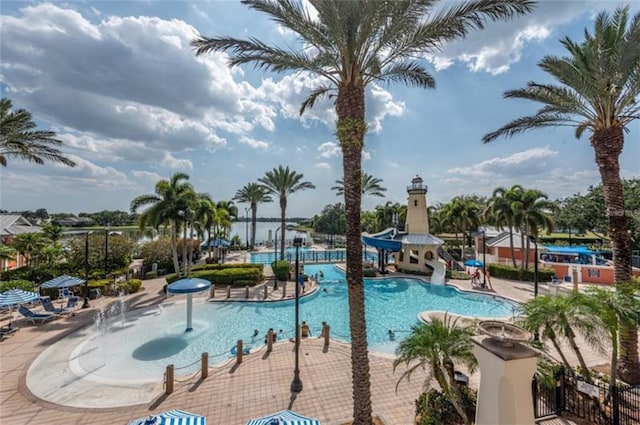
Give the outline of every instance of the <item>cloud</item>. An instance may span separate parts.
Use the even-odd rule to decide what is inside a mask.
[[[511,177],[529,175],[536,175],[545,172],[548,166],[548,161],[558,155],[558,151],[554,151],[547,146],[541,147],[533,148],[504,157],[498,157],[487,160],[465,167],[458,167],[450,169],[446,172],[459,176],[482,177],[493,176],[506,176]]]
[[[321,144],[317,149],[321,157],[326,158],[337,157],[342,154],[340,146],[336,143],[332,142],[326,142]]]
[[[251,138],[246,136],[242,136],[239,140],[240,143],[245,144],[255,149],[260,149],[264,150],[268,149],[269,145],[267,142],[262,141]]]
[[[587,2],[569,1],[545,1],[539,2],[533,13],[506,22],[492,23],[488,24],[486,29],[472,32],[467,38],[443,45],[441,51],[431,52],[424,57],[439,71],[449,68],[456,62],[465,64],[471,72],[486,72],[496,75],[508,71],[513,64],[521,60],[523,50],[527,45],[540,42],[552,36],[559,27],[583,16],[605,8],[611,8],[611,3],[606,1],[591,1]]]
[[[331,169],[331,165],[325,162],[315,163],[314,167],[320,169]]]

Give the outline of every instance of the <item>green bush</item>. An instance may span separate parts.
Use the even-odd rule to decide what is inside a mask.
[[[270,263],[272,268],[276,279],[281,281],[285,281],[289,279],[289,274],[291,266],[289,262],[284,260],[281,260],[276,262]]]
[[[34,291],[34,286],[32,282],[28,280],[20,279],[13,280],[4,282],[0,282],[0,293],[12,289],[19,289],[27,291]],[[57,294],[57,289],[56,292]]]
[[[157,271],[149,271],[144,274],[144,280],[153,279],[157,277]]]
[[[453,425],[460,425],[464,424],[463,420],[445,394],[435,389],[431,389],[421,395],[416,401],[416,416],[420,419],[416,423],[420,425],[440,425],[444,424]],[[462,404],[465,409],[467,417],[473,419],[475,415],[477,395],[476,391],[467,387],[461,387]]]
[[[263,270],[264,266],[263,264],[245,263],[229,263],[227,264],[203,264],[195,266],[191,269],[192,271],[203,270],[220,270],[232,268],[245,268],[254,269],[252,268]]]
[[[516,268],[512,266],[496,264],[488,264],[487,267],[492,277],[523,281],[534,281],[534,269],[530,268],[526,270],[521,270],[520,268]],[[555,275],[555,271],[550,268],[539,268],[538,273],[538,281],[540,282],[551,281],[552,276]]]
[[[249,285],[253,286],[262,281],[263,278],[262,269],[254,267],[243,267],[233,268],[229,267],[219,270],[197,270],[192,272],[190,276],[209,280],[212,284],[229,285]],[[170,274],[165,277],[168,284],[172,283],[178,279],[177,274]]]
[[[376,277],[376,273],[375,269],[371,268],[364,268],[363,271],[363,276],[366,277]]]
[[[465,272],[455,270],[450,272],[451,273],[451,277],[452,279],[463,280],[469,280],[470,278],[470,276]]]
[[[122,291],[126,294],[129,294],[138,292],[142,285],[142,280],[138,279],[129,279],[131,280],[118,282],[116,285],[116,290],[118,293]]]

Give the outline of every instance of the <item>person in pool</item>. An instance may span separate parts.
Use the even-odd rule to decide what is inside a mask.
[[[323,272],[320,270],[318,275],[319,275],[320,278],[323,278],[324,276]]]
[[[388,332],[388,334],[390,341],[394,341],[395,339],[395,332],[391,329],[389,329]]]

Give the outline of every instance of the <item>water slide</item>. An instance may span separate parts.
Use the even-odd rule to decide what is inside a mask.
[[[364,232],[361,237],[364,244],[380,249],[386,250],[392,252],[396,252],[400,251],[402,247],[402,243],[400,240],[396,240],[392,239],[394,235],[396,230],[393,228],[388,228],[381,232],[371,234]]]
[[[434,284],[445,285],[445,273],[446,269],[444,263],[438,260],[425,260],[426,264],[433,268],[433,273],[431,277],[431,283]]]

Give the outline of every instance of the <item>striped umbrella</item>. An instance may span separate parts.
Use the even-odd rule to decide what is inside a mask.
[[[19,305],[31,302],[39,299],[39,294],[35,292],[27,291],[19,289],[11,289],[4,292],[0,293],[0,306],[5,307],[11,307],[15,305]],[[9,326],[11,326],[12,318],[12,309],[10,312],[10,317]]]
[[[206,425],[206,417],[175,409],[160,414],[138,419],[132,421],[127,425]]]
[[[305,417],[288,410],[284,410],[264,417],[249,420],[245,425],[321,425],[318,420]]]
[[[64,288],[76,286],[83,284],[86,280],[79,278],[66,275],[61,275],[46,282],[41,285],[42,288]]]

